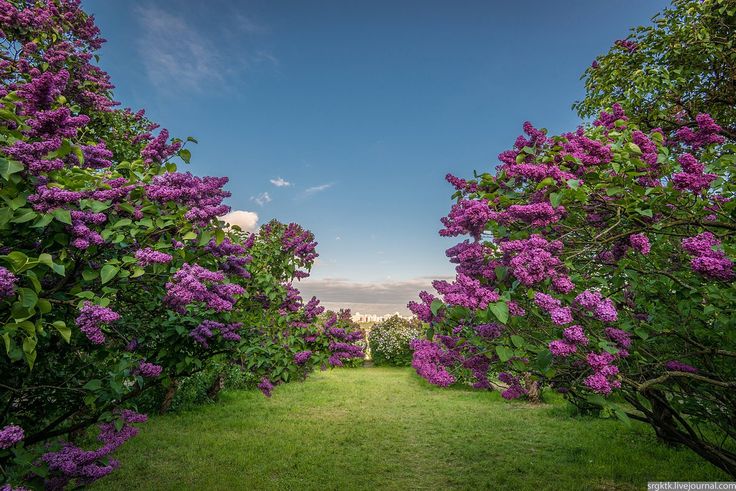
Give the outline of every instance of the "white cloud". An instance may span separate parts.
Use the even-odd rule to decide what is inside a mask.
[[[270,180],[271,184],[272,184],[277,187],[287,187],[292,185],[292,183],[283,179],[284,178],[278,177]]]
[[[230,34],[231,39],[238,32],[251,36],[266,32],[268,28],[259,25],[244,15],[230,15],[225,25],[221,25],[217,32],[206,32],[195,19],[188,19],[177,11],[164,9],[148,3],[135,6],[135,16],[142,29],[138,42],[138,51],[148,77],[157,88],[168,93],[205,90],[217,85],[220,89],[237,87],[244,72],[260,64],[277,65],[278,61],[270,52],[255,48],[244,48],[242,40],[236,37],[225,42],[221,37]]]
[[[256,230],[259,218],[258,214],[254,212],[241,210],[235,210],[221,217],[222,220],[231,225],[238,225],[243,231],[252,232]]]
[[[316,186],[310,187],[305,190],[303,194],[306,196],[309,196],[326,190],[332,187],[334,183],[326,183]]]
[[[340,278],[332,278],[318,279],[308,278],[300,282],[298,286],[305,298],[316,296],[326,306],[331,309],[350,308],[354,311],[371,314],[384,314],[398,312],[405,314],[409,312],[405,305],[412,300],[418,301],[418,293],[423,290],[435,293],[431,284],[433,279],[452,279],[448,277],[440,276],[436,278],[418,278],[406,280],[398,280],[375,283],[355,282]]]
[[[257,196],[249,198],[260,206],[263,206],[268,203],[272,201],[272,199],[269,194],[268,192],[263,192]]]

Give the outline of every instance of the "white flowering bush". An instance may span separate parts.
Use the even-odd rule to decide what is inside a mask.
[[[407,320],[395,315],[384,321],[376,324],[371,328],[368,339],[373,362],[377,365],[410,366],[412,358],[411,341],[421,337],[423,333],[423,323],[416,319]]]

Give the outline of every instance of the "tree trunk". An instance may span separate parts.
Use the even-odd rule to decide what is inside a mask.
[[[171,385],[168,388],[163,401],[162,402],[159,409],[159,413],[162,414],[166,413],[170,408],[178,388],[178,384],[176,380],[172,379]]]
[[[533,381],[530,374],[526,373],[524,377],[525,384],[525,388],[527,392],[528,401],[534,404],[539,404],[541,401],[541,393],[540,386],[538,381]]]
[[[210,399],[215,400],[220,392],[224,387],[225,383],[225,376],[224,372],[220,372],[216,377],[207,392],[207,395]]]

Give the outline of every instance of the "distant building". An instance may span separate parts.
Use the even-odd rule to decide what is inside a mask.
[[[385,314],[381,315],[373,314],[363,314],[359,312],[355,312],[351,317],[354,322],[364,323],[375,322],[382,322],[390,318],[390,317],[397,316],[403,319],[411,319],[411,317],[402,315],[400,313],[396,312],[392,314]]]

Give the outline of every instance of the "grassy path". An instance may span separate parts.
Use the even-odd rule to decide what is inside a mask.
[[[497,394],[432,388],[408,369],[365,368],[337,370],[315,374],[306,382],[279,386],[270,400],[255,391],[226,392],[219,403],[176,414],[153,418],[136,437],[118,452],[122,469],[95,485],[98,490],[225,490],[260,489],[307,490],[398,489],[565,489],[646,489],[647,480],[727,480],[725,475],[687,451],[670,449],[658,443],[648,428],[638,424],[631,430],[613,421],[569,417],[562,405],[529,406],[523,403],[505,403]]]

